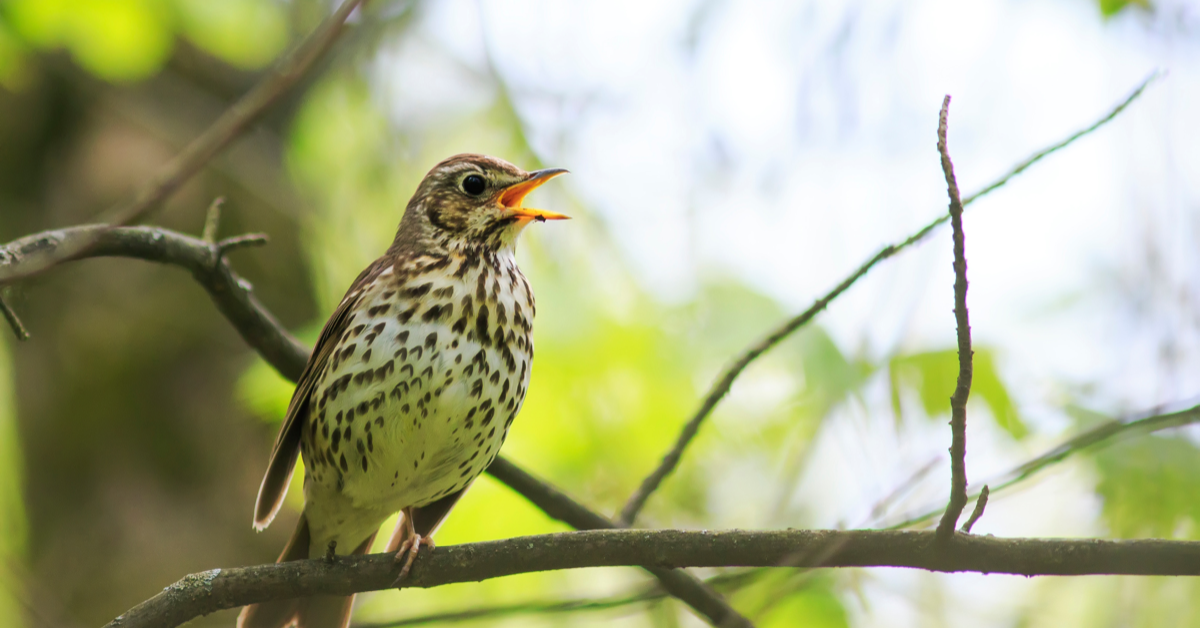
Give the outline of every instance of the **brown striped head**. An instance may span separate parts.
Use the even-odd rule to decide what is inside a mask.
[[[477,154],[461,154],[449,158],[438,164],[424,177],[408,205],[397,236],[397,246],[409,241],[451,249],[485,247],[495,250],[511,245],[521,230],[531,222],[565,219],[569,216],[547,211],[523,207],[522,202],[527,194],[555,176],[567,172],[562,169],[547,169],[527,172],[501,159]]]

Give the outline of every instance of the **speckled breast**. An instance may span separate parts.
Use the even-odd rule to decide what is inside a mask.
[[[393,511],[410,506],[421,506],[464,488],[488,466],[498,452],[523,401],[531,372],[533,293],[508,250],[445,258],[425,257],[386,270],[368,286],[331,355],[309,401],[309,422],[301,437],[308,481],[337,490],[356,505]]]

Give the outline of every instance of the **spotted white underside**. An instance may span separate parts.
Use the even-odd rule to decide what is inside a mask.
[[[335,539],[340,553],[348,552],[376,530],[386,517],[407,506],[422,506],[466,487],[485,469],[498,452],[527,391],[532,353],[533,297],[508,248],[455,277],[453,270],[412,275],[412,269],[386,269],[377,281],[370,283],[315,386],[302,439],[306,470],[306,511],[316,552]]]

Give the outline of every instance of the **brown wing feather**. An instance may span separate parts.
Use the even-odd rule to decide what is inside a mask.
[[[254,527],[259,531],[268,526],[278,512],[285,496],[300,452],[301,428],[308,418],[308,401],[328,359],[351,318],[351,312],[362,296],[361,285],[378,274],[381,265],[377,262],[362,273],[324,327],[294,392],[287,414],[273,447],[269,463],[256,500]]]

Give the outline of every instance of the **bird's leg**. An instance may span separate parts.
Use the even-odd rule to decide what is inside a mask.
[[[399,586],[409,573],[422,544],[434,549],[435,544],[431,536],[422,536],[415,531],[411,509],[405,509],[402,514],[407,531],[405,538],[396,551],[395,556],[396,563],[403,560],[404,564],[393,586]]]

